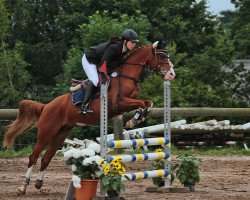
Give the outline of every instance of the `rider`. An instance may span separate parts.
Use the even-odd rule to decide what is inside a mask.
[[[103,43],[97,46],[91,47],[89,51],[83,55],[82,59],[82,63],[83,69],[87,76],[89,81],[88,85],[86,89],[84,98],[79,109],[79,113],[87,113],[94,111],[90,110],[88,105],[92,95],[99,82],[99,79],[97,71],[97,67],[103,73],[107,74],[107,68],[117,67],[121,65],[123,61],[123,58],[127,52],[135,49],[137,42],[139,42],[137,33],[131,29],[127,29],[122,32],[121,37],[115,40],[111,40],[110,42]]]

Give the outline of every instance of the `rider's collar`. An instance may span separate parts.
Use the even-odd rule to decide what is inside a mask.
[[[127,49],[126,44],[123,44],[122,53],[128,52],[127,51]]]

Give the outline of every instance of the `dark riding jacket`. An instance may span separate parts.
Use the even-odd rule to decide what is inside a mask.
[[[97,46],[91,47],[89,51],[86,54],[85,52],[86,57],[89,62],[94,64],[98,66],[99,67],[106,63],[107,68],[114,68],[118,67],[122,64],[124,59],[123,59],[127,52],[122,52],[123,46],[123,40],[118,40],[120,41],[114,41],[103,43]]]

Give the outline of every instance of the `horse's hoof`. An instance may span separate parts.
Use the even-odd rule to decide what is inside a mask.
[[[130,120],[126,123],[125,128],[126,129],[132,129],[135,125],[132,120]]]
[[[35,184],[35,188],[38,189],[40,189],[41,188],[43,184],[43,180],[41,180],[37,179]]]
[[[17,195],[25,195],[26,191],[23,191],[21,186],[18,190]]]

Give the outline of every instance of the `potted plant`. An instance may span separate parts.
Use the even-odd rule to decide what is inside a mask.
[[[177,159],[180,159],[180,163],[177,164],[176,169],[176,176],[179,180],[181,184],[182,184],[186,187],[188,187],[190,191],[195,191],[195,186],[200,180],[199,165],[200,167],[201,161],[201,160],[192,155],[188,154],[184,154],[184,155],[177,156]]]
[[[120,199],[119,196],[120,193],[125,190],[124,184],[122,182],[122,174],[126,171],[123,163],[121,163],[119,159],[114,159],[109,163],[105,160],[101,161],[102,171],[99,177],[100,179],[100,183],[104,191],[106,191],[108,196],[110,200],[116,200]]]
[[[153,164],[148,167],[148,169],[152,170],[155,169],[164,169],[165,165],[165,160],[161,159],[157,160],[155,160]],[[167,178],[165,177],[153,177],[152,180],[154,185],[156,185],[158,187],[163,187],[165,183],[164,182],[164,178]],[[171,185],[174,180],[175,178],[173,171],[174,173],[175,167],[171,162]],[[163,149],[159,148],[160,149],[155,150],[155,152],[163,152]]]
[[[99,155],[100,149],[100,145],[94,142],[90,142],[92,143],[88,143],[88,145],[78,148],[71,147],[65,150],[64,151],[64,157],[67,159],[66,162],[67,165],[71,166],[72,171],[73,175],[72,176],[72,180],[73,184],[76,189],[76,199],[87,200],[91,199],[92,197],[96,195],[97,187],[99,176],[100,170],[100,166],[99,164],[102,159]]]

